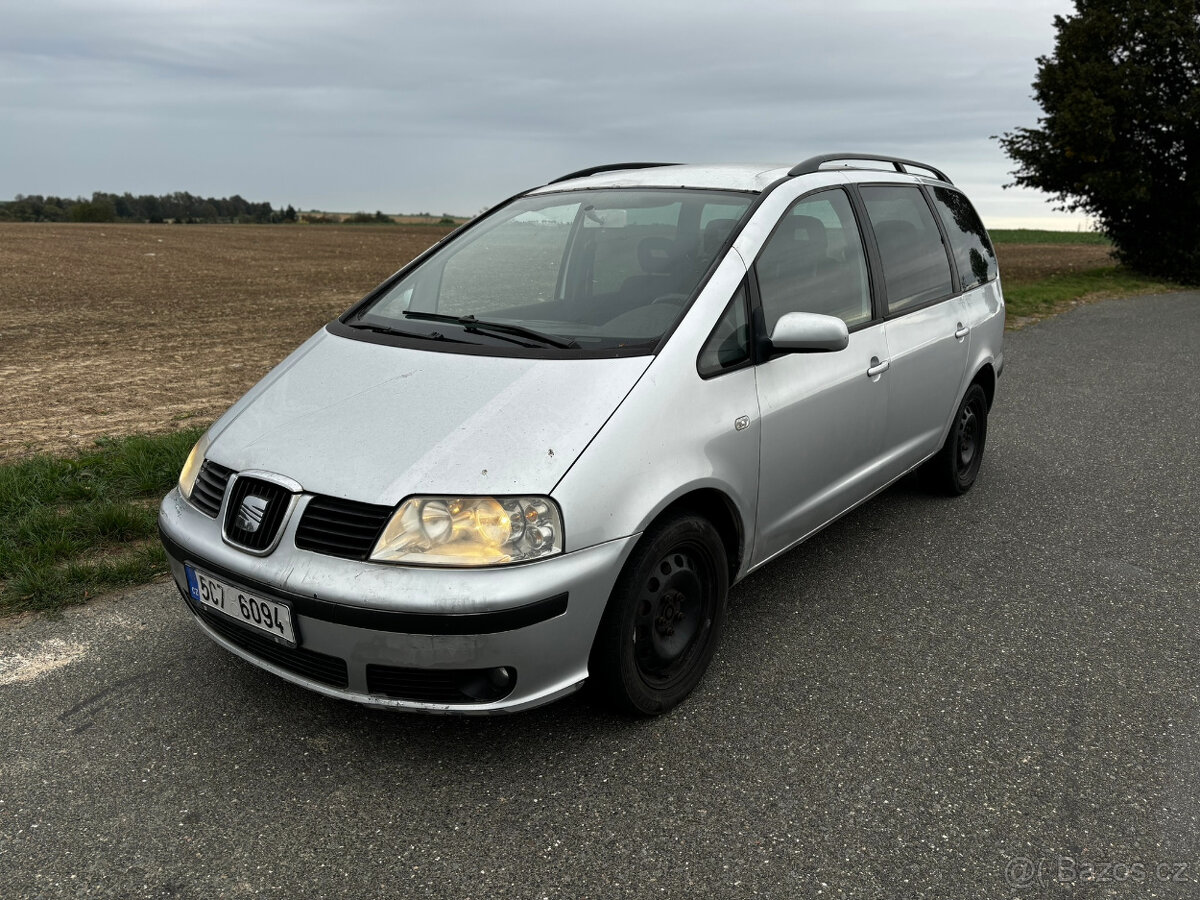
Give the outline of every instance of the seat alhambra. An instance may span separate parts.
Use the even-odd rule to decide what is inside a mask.
[[[601,697],[631,714],[669,711],[696,687],[719,644],[730,587],[919,466],[937,489],[959,495],[972,487],[983,460],[988,414],[1003,365],[1004,306],[992,243],[969,201],[939,169],[906,159],[829,153],[792,165],[617,164],[576,172],[505,201],[439,242],[309,339],[228,410],[196,444],[158,519],[174,579],[199,628],[216,643],[254,665],[319,693],[372,705],[433,712],[493,713],[544,704],[590,683]]]

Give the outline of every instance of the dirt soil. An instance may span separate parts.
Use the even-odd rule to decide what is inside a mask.
[[[35,225],[0,223],[0,461],[43,450],[66,451],[90,445],[97,436],[172,429],[210,422],[295,347],[450,228],[338,226]]]
[[[0,223],[0,461],[40,451],[66,452],[89,446],[98,436],[163,431],[210,422],[294,348],[390,274],[451,229],[426,227],[312,226],[50,225]],[[1107,264],[1107,248],[1085,245],[999,245],[1001,269],[1006,282],[1034,280],[1065,268],[1090,268]]]
[[[996,248],[1003,284],[1023,284],[1039,280],[1052,275],[1098,268],[1115,264],[1107,245],[1081,244],[997,244]]]

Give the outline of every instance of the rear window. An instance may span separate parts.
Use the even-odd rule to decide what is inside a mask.
[[[979,217],[965,196],[960,191],[939,187],[933,190],[934,204],[947,232],[963,289],[966,290],[994,279],[997,274],[996,256],[990,239]]]

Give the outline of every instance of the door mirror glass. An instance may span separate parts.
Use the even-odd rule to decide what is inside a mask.
[[[843,319],[828,315],[800,312],[790,312],[781,316],[771,334],[771,344],[776,351],[837,351],[848,347],[849,337],[847,326]]]

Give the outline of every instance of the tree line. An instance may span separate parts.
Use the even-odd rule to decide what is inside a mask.
[[[160,195],[140,195],[94,192],[90,199],[18,194],[12,201],[0,201],[0,221],[41,222],[149,222],[266,224],[296,221],[299,214],[290,204],[285,209],[274,209],[270,203],[249,201],[238,195],[225,198],[202,197],[183,192]]]

